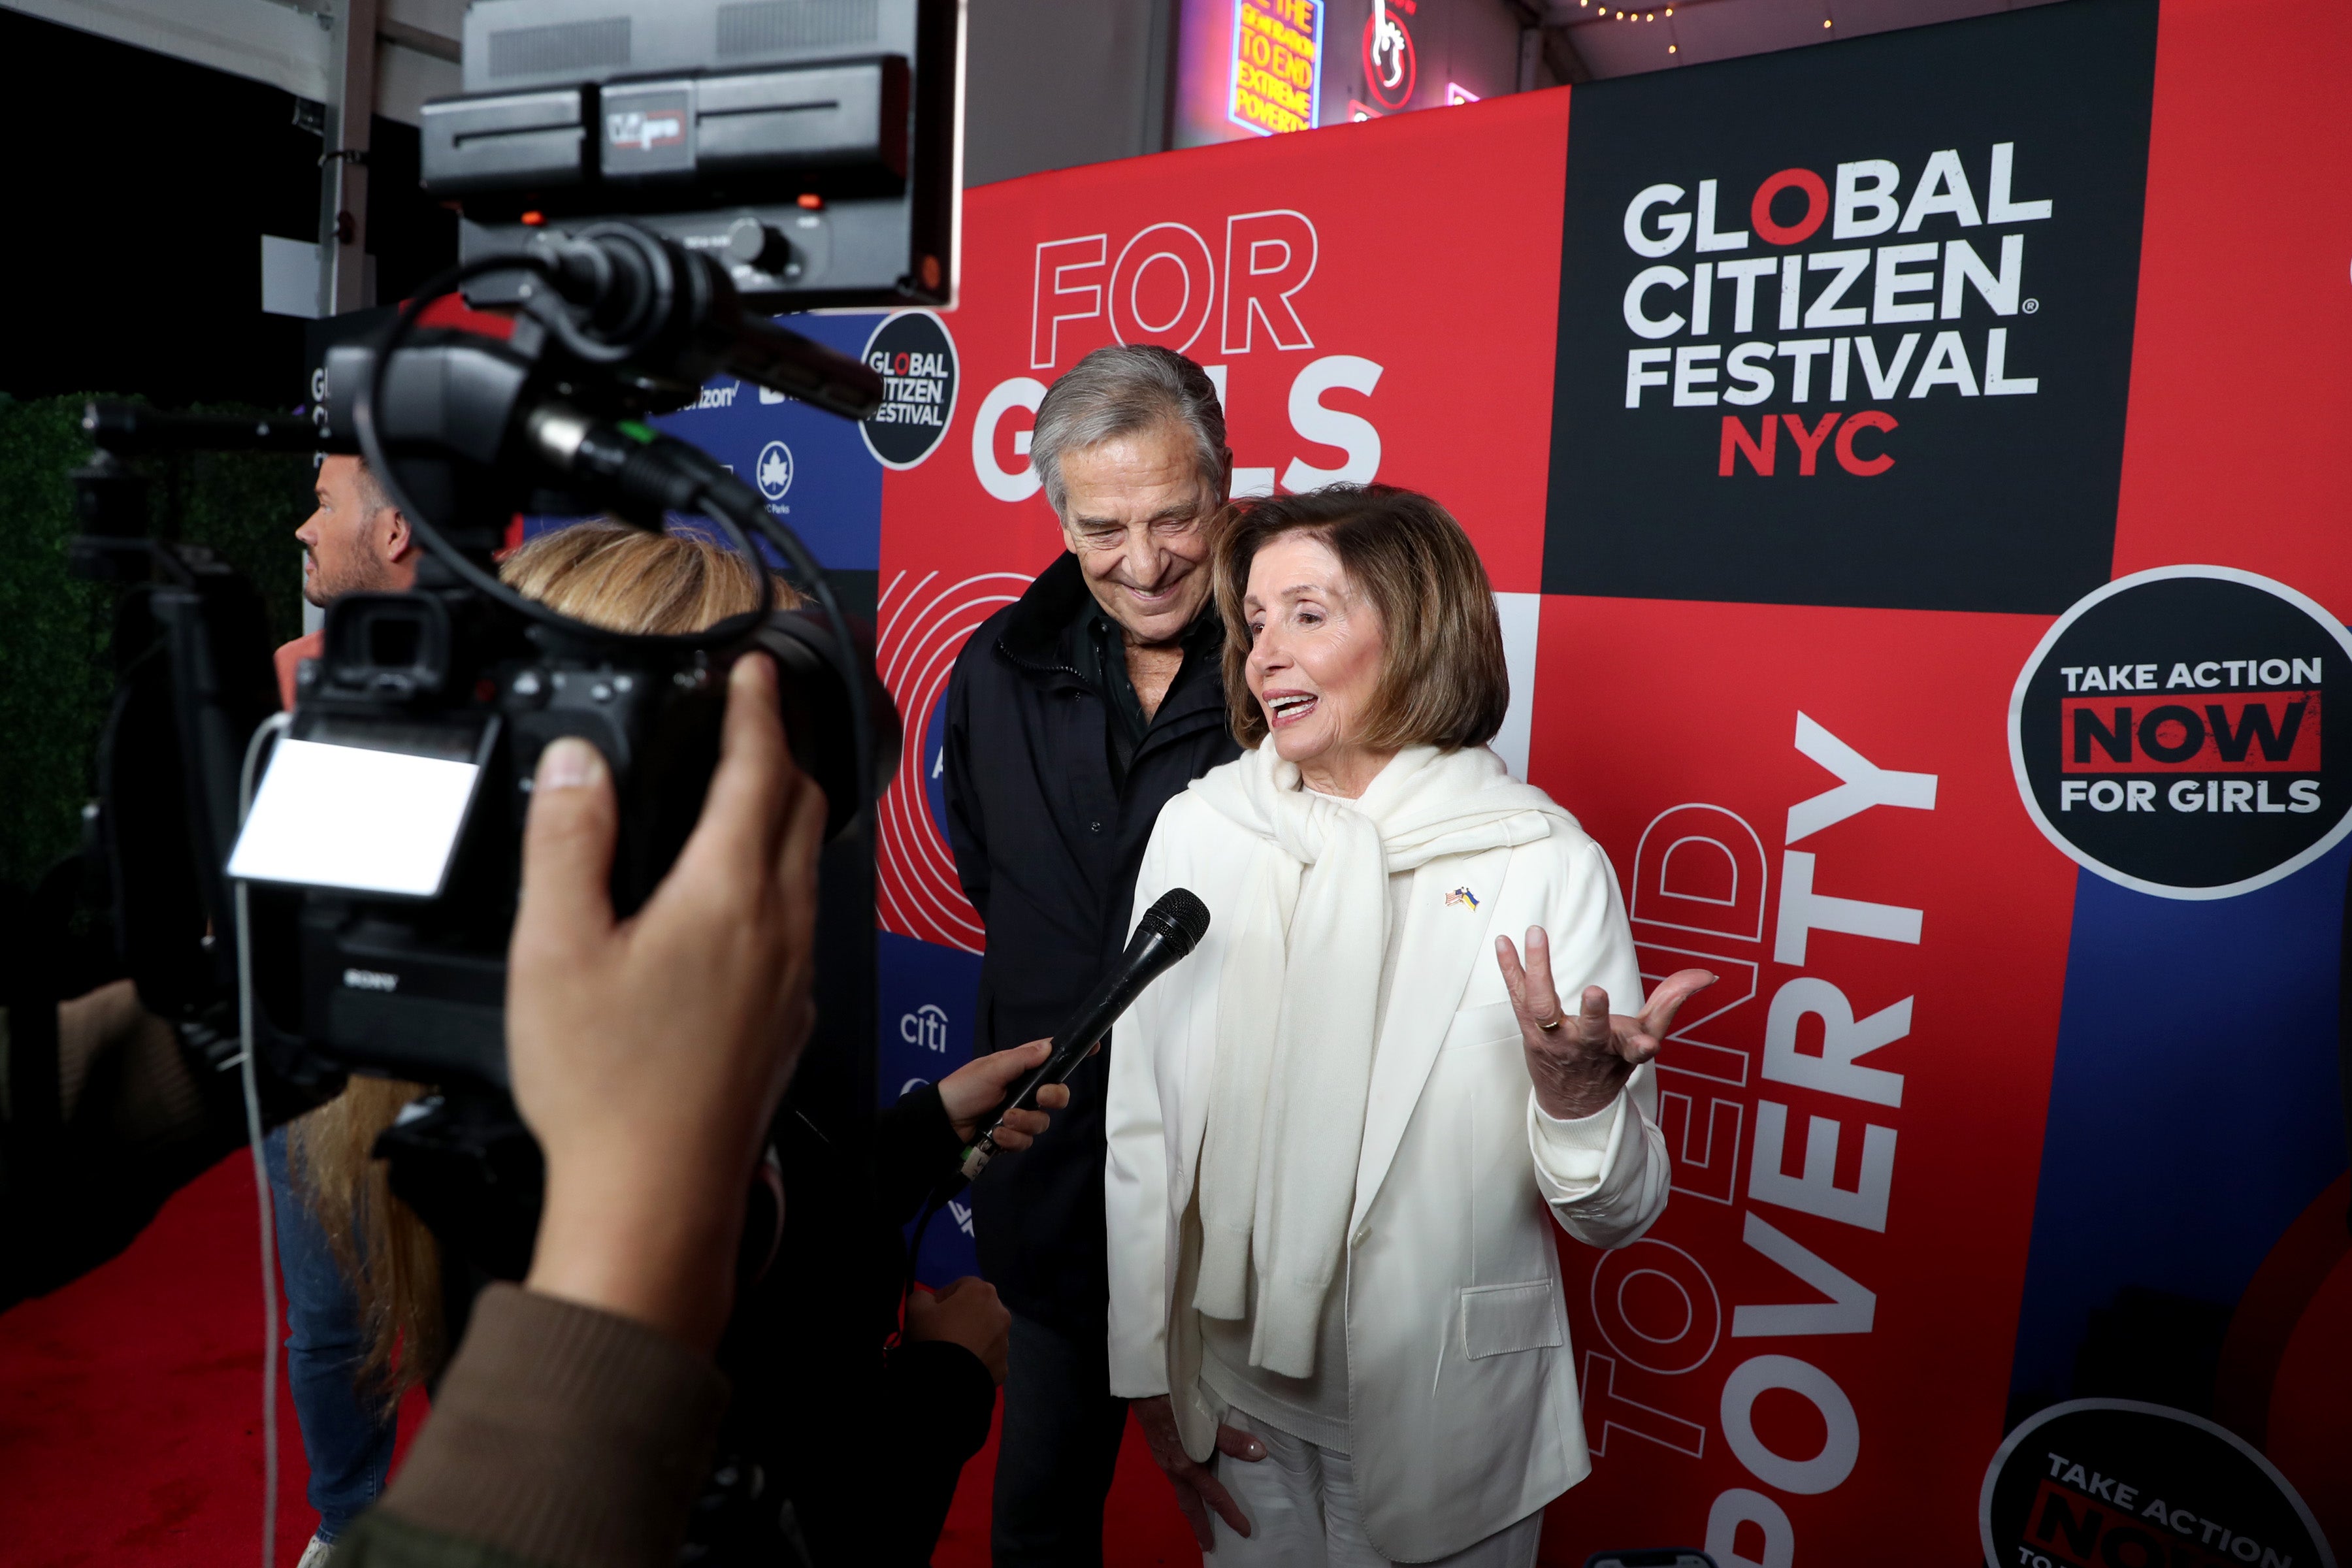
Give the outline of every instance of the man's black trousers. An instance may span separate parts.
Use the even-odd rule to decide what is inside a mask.
[[[1108,1394],[1107,1340],[1099,1335],[1078,1341],[1016,1313],[1012,1320],[1008,1376],[1003,1387],[1003,1415],[992,1502],[992,1552],[995,1568],[1100,1568],[1105,1500],[1113,1479],[1127,1417],[1127,1402]]]

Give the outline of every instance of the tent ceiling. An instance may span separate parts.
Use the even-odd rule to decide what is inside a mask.
[[[1663,0],[1635,7],[1621,0],[1543,0],[1547,31],[1563,37],[1590,78],[1607,78],[1697,64],[2052,3],[2048,0]]]
[[[0,0],[0,6],[284,89],[299,96],[322,101],[328,97],[330,0]],[[461,90],[457,62],[465,0],[381,0],[376,112],[414,124],[425,100]]]

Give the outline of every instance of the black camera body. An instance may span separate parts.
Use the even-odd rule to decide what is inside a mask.
[[[897,768],[902,726],[875,671],[870,630],[845,618],[822,567],[757,493],[715,460],[644,422],[689,404],[712,374],[730,374],[853,419],[880,405],[881,379],[868,367],[776,325],[763,312],[814,305],[931,303],[951,297],[961,40],[953,0],[883,0],[827,9],[875,36],[799,37],[800,5],[613,0],[576,17],[578,0],[494,0],[468,14],[466,100],[426,112],[427,182],[466,204],[465,255],[369,341],[338,345],[323,365],[328,417],[245,421],[92,404],[84,421],[98,452],[74,477],[84,531],[72,551],[77,572],[125,585],[115,643],[123,682],[101,742],[91,847],[108,869],[117,954],[150,1009],[215,1041],[241,1038],[265,1119],[331,1097],[352,1072],[437,1085],[378,1141],[394,1187],[440,1238],[452,1279],[520,1278],[529,1260],[540,1197],[540,1152],[506,1092],[505,976],[531,779],[544,747],[564,735],[593,742],[610,765],[620,824],[609,891],[624,916],[650,898],[694,828],[718,757],[730,668],[753,651],[772,658],[788,742],[829,808],[816,935],[821,1006],[833,974],[835,1014],[818,1030],[871,1043],[871,806]],[[425,548],[413,592],[340,598],[281,718],[265,618],[252,585],[156,521],[134,459],[155,451],[358,452]],[[768,574],[779,561],[814,604],[747,615],[689,637],[601,631],[523,597],[498,578],[497,558],[515,517],[603,513],[651,529],[676,516],[704,518]],[[778,1561],[776,1504],[757,1481],[773,1433],[731,1433],[696,1532],[700,1562]],[[339,852],[393,841],[399,786],[346,798],[331,781],[427,777],[441,812],[386,856],[397,876],[327,871]],[[429,325],[425,308],[456,291],[509,309],[500,333]],[[682,106],[691,157],[626,162],[660,140],[649,124]],[[871,1078],[811,1053],[800,1080],[833,1072],[844,1104],[870,1107]]]
[[[156,646],[109,729],[99,823],[111,845],[125,956],[148,1004],[171,1016],[230,1002],[238,952],[249,958],[255,1050],[277,1080],[328,1093],[352,1070],[504,1091],[504,969],[530,777],[545,745],[564,734],[588,739],[605,756],[620,799],[612,898],[624,915],[648,898],[690,833],[715,763],[728,668],[746,652],[770,655],[796,761],[826,795],[829,840],[852,831],[896,766],[900,729],[866,639],[830,607],[824,573],[751,489],[701,453],[643,426],[639,416],[684,401],[718,362],[790,363],[784,380],[854,407],[877,399],[872,371],[742,311],[723,272],[651,233],[614,223],[534,257],[536,290],[505,338],[415,327],[413,309],[383,341],[339,345],[328,358],[329,447],[359,446],[427,548],[413,592],[345,595],[328,608],[321,657],[302,666],[295,707],[268,759],[299,745],[341,768],[469,769],[461,806],[412,847],[432,866],[423,881],[373,882],[313,870],[341,838],[396,834],[397,819],[333,821],[333,801],[313,802],[310,839],[249,860],[255,833],[269,825],[276,773],[254,773],[247,748],[273,704],[258,602],[187,548],[145,538],[147,508],[121,458],[173,446],[309,446],[320,432],[298,420],[256,428],[115,405],[94,405],[86,421],[101,456],[78,476],[88,528],[76,554],[93,575],[155,566],[168,581],[144,589]],[[741,616],[692,637],[606,632],[530,604],[497,581],[493,555],[517,513],[600,510],[658,527],[666,512],[708,513],[747,552],[764,541],[790,557],[819,607]],[[249,884],[242,931],[230,877]]]
[[[826,794],[829,839],[847,831],[861,816],[860,775],[887,777],[899,743],[895,714],[877,682],[866,692],[867,712],[877,717],[871,772],[858,767],[836,637],[819,614],[803,609],[730,622],[719,648],[664,647],[660,640],[524,626],[461,588],[344,596],[329,608],[323,657],[305,663],[287,739],[471,764],[481,772],[438,896],[424,899],[310,889],[302,896],[296,1034],[324,1064],[441,1083],[457,1077],[505,1088],[503,1019],[506,942],[514,913],[522,829],[541,751],[561,736],[585,738],[607,759],[618,797],[620,827],[611,886],[615,910],[625,917],[650,897],[690,833],[715,763],[728,668],[742,652],[764,651],[777,663],[782,715],[799,765]],[[286,983],[265,969],[261,994],[285,997]],[[861,670],[871,670],[870,647],[846,650]]]

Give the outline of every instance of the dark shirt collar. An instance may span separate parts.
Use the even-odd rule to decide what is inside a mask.
[[[1067,668],[1094,685],[1094,678],[1070,661],[1068,640],[1073,628],[1097,616],[1116,633],[1118,629],[1095,599],[1074,554],[1065,552],[1036,577],[1013,607],[998,641],[1002,650],[1016,663],[1038,670]],[[1213,655],[1223,641],[1223,625],[1212,596],[1180,637],[1188,656]]]

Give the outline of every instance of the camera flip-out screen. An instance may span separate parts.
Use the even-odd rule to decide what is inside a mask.
[[[228,864],[233,878],[428,900],[440,894],[479,783],[488,736],[393,732],[352,734],[316,726],[320,739],[283,739],[274,752]]]

